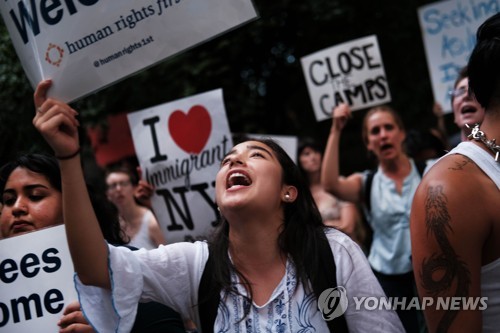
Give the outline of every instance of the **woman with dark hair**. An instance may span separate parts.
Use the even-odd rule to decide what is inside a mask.
[[[324,224],[335,228],[347,234],[355,241],[361,244],[363,238],[360,231],[361,226],[361,216],[359,211],[355,204],[349,202],[345,202],[340,200],[326,191],[321,183],[321,168],[323,153],[324,149],[315,141],[309,138],[305,138],[299,141],[299,145],[297,153],[298,157],[298,166],[309,185],[309,187],[322,218]]]
[[[214,238],[209,242],[183,242],[160,246],[156,249],[134,251],[105,245],[85,190],[80,162],[76,112],[60,101],[45,97],[51,81],[42,81],[35,92],[36,114],[34,124],[54,150],[60,161],[63,184],[63,209],[67,218],[66,233],[77,276],[77,282],[83,308],[93,325],[103,332],[125,332],[130,329],[138,301],[154,300],[172,307],[185,318],[192,318],[201,331],[232,332],[238,331],[253,332],[296,332],[310,330],[326,333],[330,327],[331,314],[342,315],[344,331],[363,332],[375,329],[382,332],[402,332],[401,324],[393,311],[384,308],[369,311],[354,301],[363,297],[384,297],[383,292],[369,268],[363,253],[347,235],[330,228],[325,228],[308,187],[295,164],[279,145],[269,140],[250,140],[236,145],[223,159],[215,182],[216,200],[221,216]],[[336,268],[335,283],[323,293],[315,288],[321,284],[327,269],[320,260],[324,254],[333,257],[328,264]],[[215,293],[215,303],[206,305],[205,298],[199,296],[199,292]],[[208,288],[199,287],[206,275],[213,281]],[[340,298],[341,305],[339,314],[332,305]],[[326,251],[318,250],[326,245]]]
[[[468,141],[463,142],[434,164],[433,168],[426,174],[416,192],[412,207],[411,228],[413,263],[419,294],[423,298],[429,299],[425,312],[426,321],[431,332],[498,332],[498,321],[500,317],[500,233],[500,147],[496,142],[500,140],[500,14],[495,14],[484,22],[477,31],[477,43],[470,56],[468,66],[469,83],[467,99],[476,99],[485,110],[481,124],[472,124]],[[451,299],[461,301],[450,306],[441,306]]]
[[[0,187],[2,210],[0,217],[0,230],[3,239],[50,227],[63,224],[63,197],[61,191],[61,176],[58,162],[54,157],[41,154],[25,154],[4,165],[0,170]],[[161,304],[151,302],[140,304],[134,324],[131,332],[144,333],[151,333],[163,331],[184,333],[184,329],[180,316],[171,309]],[[88,186],[91,204],[103,236],[109,244],[118,245],[126,245],[128,241],[120,226],[116,209],[104,196]],[[59,323],[61,333],[70,332],[95,332],[84,316],[78,302],[74,301],[66,306],[62,317]]]
[[[51,156],[40,154],[25,154],[6,164],[0,170],[0,192],[2,195],[2,203],[9,207],[12,201],[17,199],[18,195],[10,189],[5,191],[6,185],[9,179],[15,179],[20,180],[21,176],[29,178],[34,176],[49,182],[38,190],[44,192],[37,195],[35,190],[37,186],[35,182],[31,186],[24,182],[27,191],[32,191],[36,194],[31,194],[33,201],[37,201],[44,204],[47,197],[53,197],[56,205],[45,208],[38,209],[43,218],[36,218],[28,223],[1,224],[1,233],[3,238],[10,237],[27,232],[39,230],[48,227],[63,224],[60,205],[61,181],[59,166],[57,160]],[[105,239],[111,244],[116,245],[124,245],[128,243],[127,238],[121,229],[118,219],[116,218],[117,210],[103,195],[90,186],[88,186],[91,201]]]

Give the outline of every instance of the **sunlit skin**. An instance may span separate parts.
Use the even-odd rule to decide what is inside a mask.
[[[29,169],[18,167],[9,175],[5,188],[2,194],[3,207],[0,219],[0,225],[2,237],[6,238],[41,229],[50,226],[61,224],[63,223],[62,214],[62,200],[61,193],[53,187],[44,175],[33,172]]]
[[[281,212],[282,198],[275,193],[285,192],[284,185],[281,181],[282,177],[282,170],[279,162],[269,147],[262,143],[254,141],[248,141],[235,146],[223,160],[219,171],[216,178],[216,193],[217,203],[222,213],[231,224],[231,220],[238,220],[243,216],[254,216],[258,214],[266,215],[270,212]],[[243,177],[235,177],[235,183],[232,187],[228,176],[237,173],[245,176]],[[248,215],[242,214],[242,209],[254,212]]]
[[[285,273],[286,256],[282,253],[277,244],[279,233],[284,221],[284,202],[291,202],[297,198],[297,191],[295,187],[284,184],[282,180],[283,172],[281,165],[272,150],[265,144],[254,141],[247,141],[235,146],[223,160],[219,171],[216,177],[216,201],[222,214],[230,225],[229,234],[230,243],[229,248],[234,265],[252,284],[253,299],[255,304],[262,305],[266,303]]]
[[[373,152],[381,163],[385,160],[392,160],[398,158],[402,152],[402,144],[405,138],[405,132],[401,129],[398,126],[391,114],[383,111],[379,111],[370,116],[367,122],[368,138],[367,149]]]
[[[473,125],[473,124],[482,122],[484,118],[485,111],[472,95],[471,97],[467,92],[468,86],[468,78],[464,78],[456,84],[455,90],[460,89],[464,89],[466,92],[460,96],[454,97],[452,103],[452,107],[454,115],[454,120],[457,126],[462,129],[465,127],[465,124]]]

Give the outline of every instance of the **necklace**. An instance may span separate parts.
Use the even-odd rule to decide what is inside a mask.
[[[500,151],[500,146],[496,144],[495,139],[491,140],[489,140],[486,136],[484,132],[479,129],[479,125],[477,122],[472,129],[471,134],[468,135],[468,138],[471,138],[477,141],[480,141],[495,154],[495,161],[499,163]],[[467,128],[471,128],[470,127],[467,123],[466,126]]]

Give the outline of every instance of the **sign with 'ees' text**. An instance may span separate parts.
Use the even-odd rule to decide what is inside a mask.
[[[35,332],[57,332],[59,328],[57,324],[61,317],[66,306],[70,303],[78,299],[73,281],[74,271],[66,239],[64,226],[60,225],[18,236],[0,240],[0,332],[18,333]]]

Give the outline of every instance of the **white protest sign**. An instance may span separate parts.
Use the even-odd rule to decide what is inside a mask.
[[[143,178],[155,187],[155,192],[152,198],[152,204],[168,243],[206,239],[218,218],[218,211],[215,202],[215,178],[222,160],[232,147],[232,140],[225,111],[222,90],[218,89],[132,113],[128,117],[136,153],[142,169]]]
[[[496,0],[450,0],[437,2],[429,5],[420,7],[418,13],[426,55],[435,101],[441,104],[444,110],[451,111],[450,97],[448,93],[453,87],[459,70],[467,64],[470,54],[476,43],[476,31],[481,23],[500,10],[500,1]]]
[[[66,102],[70,102],[180,52],[256,18],[256,12],[250,0],[70,0],[60,1],[32,0],[0,0],[1,13],[24,69],[34,88],[42,79],[51,78],[54,83],[48,94]]]
[[[341,103],[348,103],[353,111],[384,103],[390,102],[391,98],[383,64],[376,36],[372,35],[336,45],[301,58],[301,62],[309,93],[317,121],[321,121],[330,118],[333,108]]]
[[[0,240],[0,331],[12,333],[39,332],[57,332],[59,328],[56,324],[62,316],[64,308],[71,302],[78,299],[73,282],[74,271],[66,239],[64,226],[61,225],[6,239]]]

